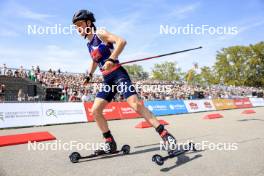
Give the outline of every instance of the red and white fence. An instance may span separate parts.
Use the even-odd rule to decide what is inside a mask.
[[[20,127],[29,126],[35,126],[55,124],[73,123],[82,122],[91,122],[95,120],[92,114],[92,102],[80,103],[39,103],[4,103],[0,104],[0,128]],[[202,100],[192,100],[164,101],[156,101],[144,102],[151,111],[156,115],[162,114],[165,115],[174,112],[174,114],[183,113],[189,113],[207,111],[211,111],[228,109],[247,108],[255,107],[264,106],[264,98],[244,98],[242,99],[224,99]],[[108,120],[121,119],[131,119],[141,117],[125,102],[111,102],[103,111],[106,119]],[[161,114],[161,109],[154,109],[161,106],[166,104],[165,109],[163,108]]]

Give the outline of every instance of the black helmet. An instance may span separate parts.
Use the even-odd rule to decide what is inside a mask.
[[[84,21],[91,20],[89,21],[94,22],[96,21],[94,17],[93,13],[87,10],[80,10],[76,12],[75,13],[73,17],[72,22],[73,24],[77,22],[77,21],[86,20]]]

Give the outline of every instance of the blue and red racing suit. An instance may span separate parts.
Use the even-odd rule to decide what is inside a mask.
[[[87,43],[87,46],[92,59],[97,63],[103,75],[104,80],[103,82],[103,86],[99,91],[96,96],[96,97],[101,98],[109,102],[111,102],[114,97],[118,91],[124,98],[127,98],[132,95],[137,94],[136,91],[126,70],[120,65],[118,60],[116,60],[116,62],[114,66],[111,70],[107,71],[103,70],[103,67],[106,61],[110,56],[114,48],[113,44],[111,43],[105,43],[101,40],[97,34],[94,34],[92,40]]]

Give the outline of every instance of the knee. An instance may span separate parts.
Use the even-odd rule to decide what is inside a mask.
[[[92,108],[92,114],[96,120],[96,118],[101,116],[99,115],[102,115],[102,110],[99,108]]]
[[[137,112],[141,112],[143,110],[144,106],[144,104],[143,106],[140,102],[137,102],[130,104],[133,109]]]

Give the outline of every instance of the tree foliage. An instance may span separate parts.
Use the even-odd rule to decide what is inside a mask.
[[[217,79],[222,83],[227,85],[244,86],[264,86],[264,42],[261,42],[254,45],[246,46],[234,46],[227,48],[225,48],[218,52],[216,57],[216,61],[213,67],[214,71],[215,69]]]
[[[166,61],[166,62],[158,64],[155,64],[153,70],[152,68],[152,73],[153,79],[163,80],[172,81],[177,81],[181,79],[182,73],[181,69],[177,67],[177,63],[175,62],[170,62]]]
[[[132,78],[137,79],[146,79],[150,76],[149,75],[147,71],[146,73],[141,65],[134,64],[132,65],[128,65],[124,66],[127,71]]]

